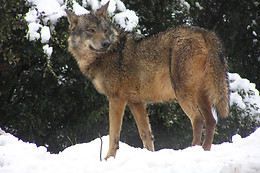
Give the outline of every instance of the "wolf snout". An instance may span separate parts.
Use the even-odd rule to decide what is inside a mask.
[[[101,44],[103,48],[107,49],[111,44],[109,40],[104,40]]]

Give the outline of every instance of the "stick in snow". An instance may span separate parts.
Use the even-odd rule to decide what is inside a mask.
[[[102,161],[102,148],[103,142],[100,134],[99,132],[99,137],[101,141],[100,154],[100,161]]]

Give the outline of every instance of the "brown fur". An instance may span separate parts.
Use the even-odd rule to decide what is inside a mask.
[[[220,117],[224,118],[228,116],[229,108],[229,95],[228,82],[226,70],[226,63],[222,52],[221,45],[215,34],[204,29],[196,27],[183,26],[172,29],[154,36],[136,40],[132,34],[127,33],[116,27],[107,19],[106,13],[108,5],[107,4],[95,13],[91,13],[86,15],[78,16],[66,10],[70,26],[71,34],[69,40],[69,50],[75,57],[81,70],[93,83],[98,91],[107,96],[109,103],[110,139],[109,150],[105,159],[115,156],[119,141],[123,115],[125,106],[129,106],[137,124],[140,136],[143,142],[143,146],[149,150],[154,151],[153,138],[146,109],[146,102],[157,102],[172,101],[177,99],[180,105],[191,121],[193,129],[193,138],[192,145],[200,145],[203,122],[205,119],[205,126],[206,130],[205,139],[202,146],[205,150],[210,150],[214,133],[216,121],[212,114],[212,107],[215,107]]]

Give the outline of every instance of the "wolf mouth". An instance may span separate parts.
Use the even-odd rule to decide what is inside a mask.
[[[100,53],[105,52],[109,49],[105,48],[95,49],[93,46],[89,45],[89,47],[92,51],[93,50],[97,52],[102,52]]]

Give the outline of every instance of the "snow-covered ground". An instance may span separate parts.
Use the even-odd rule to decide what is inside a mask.
[[[232,136],[233,143],[225,143],[217,145],[213,145],[211,151],[204,151],[200,146],[190,147],[182,150],[164,149],[154,152],[147,151],[146,149],[134,148],[124,143],[120,143],[120,148],[115,159],[111,158],[106,161],[100,161],[100,151],[101,139],[97,139],[91,142],[72,146],[57,154],[50,154],[44,146],[38,147],[34,144],[24,142],[15,137],[10,134],[6,134],[0,135],[0,173],[99,173],[103,172],[110,173],[155,173],[237,173],[260,173],[260,127],[256,131],[246,138],[242,138],[238,135]],[[108,144],[108,135],[103,138],[103,152],[102,157],[106,155]]]

